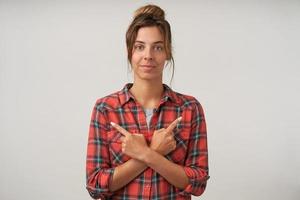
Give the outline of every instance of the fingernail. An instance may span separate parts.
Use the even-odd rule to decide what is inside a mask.
[[[179,116],[178,121],[181,121],[182,119],[182,117],[180,117]]]
[[[110,122],[110,123],[113,127],[115,124],[114,122]]]

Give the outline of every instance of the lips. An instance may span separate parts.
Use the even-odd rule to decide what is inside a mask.
[[[153,71],[155,67],[154,65],[140,65],[142,71],[146,73],[149,73],[153,72]]]
[[[141,65],[141,67],[150,68],[154,68],[156,66],[152,65]]]

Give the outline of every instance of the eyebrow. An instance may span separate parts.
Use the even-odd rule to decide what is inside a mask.
[[[157,41],[152,44],[155,44],[164,43],[162,42],[164,41]],[[145,42],[141,41],[137,41],[139,40],[135,41],[135,43],[140,43],[145,44]]]

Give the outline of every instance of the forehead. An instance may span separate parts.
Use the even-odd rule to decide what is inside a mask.
[[[136,41],[141,41],[147,43],[154,43],[160,41],[164,42],[163,41],[163,36],[158,27],[154,26],[150,27],[143,27],[138,30],[138,35],[137,33]]]

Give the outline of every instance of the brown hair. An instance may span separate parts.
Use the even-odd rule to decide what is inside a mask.
[[[137,36],[138,30],[143,27],[148,27],[155,26],[159,29],[163,36],[164,40],[164,48],[165,46],[167,56],[168,64],[170,63],[172,68],[172,74],[171,81],[172,81],[174,73],[174,60],[172,54],[172,49],[171,30],[170,25],[166,19],[165,21],[165,12],[159,7],[158,6],[149,4],[145,6],[141,7],[135,11],[133,20],[129,26],[127,31],[126,34],[126,43],[127,47],[128,59],[129,63],[131,64],[132,53],[134,44]]]

